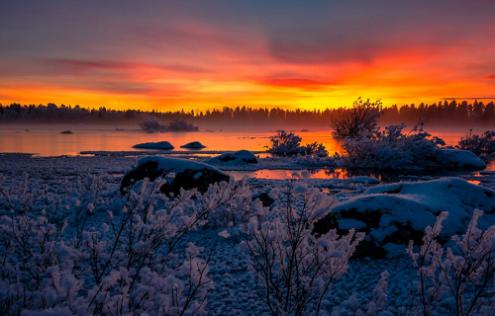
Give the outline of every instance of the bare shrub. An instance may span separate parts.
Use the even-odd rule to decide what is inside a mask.
[[[495,152],[495,131],[491,130],[485,132],[481,134],[473,134],[471,129],[468,134],[460,139],[458,144],[459,148],[466,150],[472,151],[477,155],[493,155]]]
[[[352,109],[347,109],[335,114],[332,119],[331,123],[333,130],[334,137],[339,138],[350,138],[367,137],[374,134],[378,128],[378,120],[380,116],[380,111],[382,104],[380,100],[372,102],[369,99],[365,100],[359,98],[354,103]]]
[[[276,135],[270,138],[271,144],[268,150],[271,153],[275,155],[282,156],[307,155],[323,157],[329,155],[326,149],[323,145],[316,142],[306,145],[301,145],[302,138],[299,136],[291,132],[287,132],[283,130],[279,130]]]

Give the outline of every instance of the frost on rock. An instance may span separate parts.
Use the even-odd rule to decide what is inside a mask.
[[[473,209],[481,209],[485,211],[485,215],[480,220],[480,225],[484,227],[495,224],[495,191],[490,189],[475,185],[459,178],[443,178],[435,180],[412,182],[402,182],[375,186],[368,189],[363,193],[334,206],[327,215],[320,219],[315,225],[315,233],[321,234],[335,228],[343,232],[353,229],[367,233],[366,237],[362,244],[358,247],[357,256],[365,256],[380,257],[386,255],[393,246],[400,244],[405,245],[411,240],[420,244],[425,227],[434,223],[437,215],[444,211],[449,211],[449,216],[440,235],[445,241],[452,235],[462,233],[466,228],[472,215]]]
[[[228,182],[231,178],[226,174],[214,167],[205,163],[185,159],[153,156],[148,156],[138,160],[137,165],[132,169],[126,173],[121,183],[121,192],[124,193],[138,181],[147,178],[153,181],[158,178],[166,176],[170,174],[174,174],[173,178],[164,184],[161,188],[162,192],[168,194],[178,194],[181,189],[189,190],[194,188],[202,192],[206,192],[210,184],[221,182]]]
[[[467,150],[455,149],[441,149],[439,152],[439,159],[450,169],[469,169],[480,170],[486,168],[486,163],[472,152]]]
[[[225,153],[215,157],[207,161],[209,163],[222,165],[223,164],[254,164],[258,163],[256,156],[247,150],[241,150],[231,153]]]
[[[173,150],[174,148],[174,146],[167,141],[163,141],[159,142],[150,142],[137,144],[132,147],[134,148],[143,149],[147,149],[166,150]]]

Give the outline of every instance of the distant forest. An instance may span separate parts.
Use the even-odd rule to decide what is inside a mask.
[[[263,126],[267,127],[324,126],[329,126],[332,118],[336,115],[340,115],[346,108],[342,108],[319,110],[289,110],[278,108],[225,107],[219,110],[162,112],[133,110],[115,110],[102,107],[95,109],[88,109],[77,106],[70,106],[50,104],[44,105],[24,105],[16,104],[0,105],[0,123],[93,123],[118,124],[138,124],[146,120],[153,119],[164,122],[176,120],[181,120],[193,123],[202,129],[216,126],[251,127]],[[381,107],[381,124],[404,123],[408,125],[423,123],[427,126],[437,125],[470,127],[479,126],[495,126],[495,106],[493,102],[485,103],[476,101],[468,102],[445,101],[440,103]]]

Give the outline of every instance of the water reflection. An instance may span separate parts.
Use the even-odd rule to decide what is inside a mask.
[[[271,179],[275,180],[288,179],[298,178],[317,179],[345,179],[348,177],[346,169],[327,169],[305,170],[281,170],[263,169],[253,171],[232,171],[228,173],[236,179],[240,179],[248,177],[262,179]]]
[[[274,135],[275,131],[230,132],[224,131],[214,132],[162,133],[148,134],[134,128],[120,129],[100,127],[59,125],[54,127],[33,125],[28,127],[16,126],[1,126],[0,131],[0,152],[32,153],[43,156],[77,155],[82,151],[133,151],[132,146],[138,143],[168,141],[179,150],[181,145],[194,141],[199,141],[208,147],[203,150],[210,151],[229,151],[245,149],[255,151],[265,151],[270,142],[269,138]],[[324,144],[331,154],[338,152],[342,154],[342,148],[339,143],[332,138],[330,130],[310,131],[297,133],[303,138],[304,144],[316,141]],[[70,129],[74,134],[61,134],[60,132]]]
[[[382,182],[391,182],[426,179],[446,176],[461,177],[469,176],[468,182],[478,185],[482,182],[476,178],[484,178],[484,171],[478,172],[461,171],[415,172],[411,172],[403,173],[395,171],[380,171],[363,169],[351,170],[340,168],[334,169],[293,170],[280,170],[262,169],[254,171],[229,171],[228,173],[236,179],[251,178],[279,180],[295,179],[347,179],[353,177],[365,176],[375,178]],[[487,170],[494,170],[494,164],[489,164]]]

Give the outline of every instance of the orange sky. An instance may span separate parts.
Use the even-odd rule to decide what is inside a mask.
[[[228,1],[207,5],[193,1],[187,5],[172,1],[166,4],[152,1],[139,5],[131,1],[101,3],[97,1],[28,2],[21,4],[0,4],[0,98],[0,102],[76,104],[91,107],[135,108],[150,110],[202,109],[235,105],[316,108],[349,105],[358,97],[382,99],[385,105],[438,101],[444,98],[475,98],[495,96],[495,43],[491,38],[495,35],[494,2],[480,1],[474,5],[464,1],[439,1],[434,5],[419,1],[406,1],[398,4],[392,1],[356,2],[347,5],[330,1],[320,1],[304,6],[295,1],[268,5],[258,1],[233,3]]]

